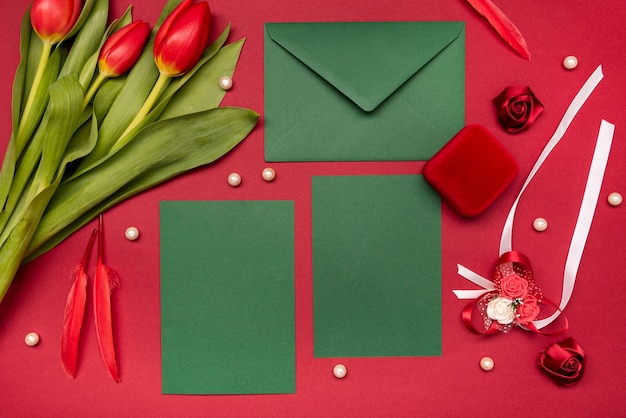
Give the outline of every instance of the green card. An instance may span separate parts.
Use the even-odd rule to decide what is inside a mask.
[[[441,355],[441,234],[440,199],[420,175],[389,175],[385,176],[330,176],[312,177],[314,326],[314,357],[437,356]]]
[[[363,161],[428,160],[465,125],[465,22],[430,22],[334,22],[266,23],[264,37],[265,127],[265,161]]]
[[[161,322],[162,344],[162,389],[164,394],[262,394],[295,393],[294,251],[294,205],[292,201],[163,201],[160,206],[161,250]]]

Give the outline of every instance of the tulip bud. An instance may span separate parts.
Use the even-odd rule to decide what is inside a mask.
[[[163,23],[156,34],[154,45],[154,58],[160,73],[171,77],[183,74],[190,70],[198,61],[207,45],[210,28],[210,11],[208,3],[203,1],[196,3],[192,0],[185,0],[177,6]]]
[[[112,34],[105,42],[99,54],[98,63],[99,70],[102,75],[108,77],[116,77],[122,75],[134,65],[140,56],[150,33],[149,25],[145,22],[139,21],[135,21]]]
[[[33,28],[42,41],[54,44],[64,39],[70,32],[76,23],[82,10],[82,0],[34,0],[30,12],[30,18]]]

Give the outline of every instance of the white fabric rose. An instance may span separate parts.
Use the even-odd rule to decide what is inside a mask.
[[[501,297],[496,297],[490,301],[487,305],[487,309],[486,311],[489,318],[496,321],[501,324],[505,325],[513,322],[515,318],[515,314],[514,310],[513,301],[509,299]]]

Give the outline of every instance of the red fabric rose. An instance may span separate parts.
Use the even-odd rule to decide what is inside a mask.
[[[585,367],[585,356],[583,348],[571,337],[561,342],[551,345],[540,354],[539,363],[539,367],[558,384],[568,386],[581,378]]]
[[[499,95],[493,100],[496,107],[498,123],[509,133],[516,133],[524,130],[530,127],[543,110],[543,106],[528,86],[509,86]]]
[[[535,319],[538,315],[540,311],[536,297],[532,295],[527,295],[522,304],[518,306],[516,310],[517,320],[519,324],[523,325],[527,324]]]
[[[528,281],[521,277],[516,274],[511,274],[501,279],[499,292],[501,296],[510,299],[522,298],[526,297],[528,290]]]

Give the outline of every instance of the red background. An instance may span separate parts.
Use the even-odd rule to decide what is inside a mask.
[[[121,286],[114,294],[114,330],[122,382],[116,385],[106,373],[98,353],[91,317],[87,315],[81,342],[77,378],[71,381],[63,372],[59,356],[59,338],[70,269],[82,255],[91,228],[82,229],[57,248],[22,269],[0,307],[0,416],[455,416],[459,415],[624,416],[626,401],[622,391],[626,370],[621,363],[626,326],[624,303],[626,287],[621,265],[624,249],[626,204],[611,208],[605,199],[612,190],[626,195],[626,55],[624,49],[626,5],[623,1],[526,0],[497,2],[524,34],[533,57],[530,63],[517,56],[464,0],[400,1],[313,0],[304,2],[212,0],[213,38],[232,20],[232,40],[247,38],[234,78],[234,85],[223,104],[249,107],[263,115],[263,23],[272,21],[455,20],[466,21],[466,122],[484,124],[520,162],[520,173],[512,185],[492,207],[475,219],[462,219],[443,204],[443,355],[436,358],[313,359],[310,183],[311,175],[420,173],[423,162],[385,163],[271,163],[278,176],[273,183],[263,182],[263,121],[239,147],[216,163],[183,176],[128,201],[105,213],[107,262],[121,275]],[[161,394],[160,355],[158,202],[167,199],[287,199],[295,201],[297,393],[292,395],[214,396],[165,396]],[[536,364],[540,350],[565,337],[546,337],[514,329],[511,333],[482,338],[466,331],[459,316],[466,302],[457,300],[451,289],[471,288],[456,272],[457,262],[488,276],[498,254],[499,237],[506,214],[524,180],[577,90],[600,63],[606,75],[525,193],[519,207],[514,230],[514,248],[526,253],[533,262],[535,277],[548,298],[559,301],[565,259],[575,223],[601,118],[616,124],[614,141],[598,204],[572,298],[565,312],[571,324],[566,336],[572,336],[587,350],[588,364],[584,378],[572,387],[560,388],[539,371]],[[508,85],[530,85],[546,109],[529,131],[514,135],[506,134],[497,124],[491,100]],[[18,62],[19,23],[30,1],[16,0],[3,7],[2,76],[0,80],[0,134],[3,151],[10,133],[10,99],[12,78]],[[135,0],[135,17],[154,23],[165,1]],[[549,221],[548,230],[540,234],[532,230],[532,220],[540,215]],[[572,54],[579,58],[579,67],[570,72],[561,67],[564,56]],[[348,367],[348,376],[341,381],[333,377],[331,368],[340,361]],[[123,233],[128,226],[138,226],[142,235],[137,242],[126,241]],[[24,344],[25,334],[38,331],[42,342],[32,349]],[[128,5],[127,1],[111,0],[111,17],[119,16]],[[495,369],[487,374],[477,364],[483,355],[495,360]],[[239,171],[244,182],[236,189],[227,185],[227,174]]]

